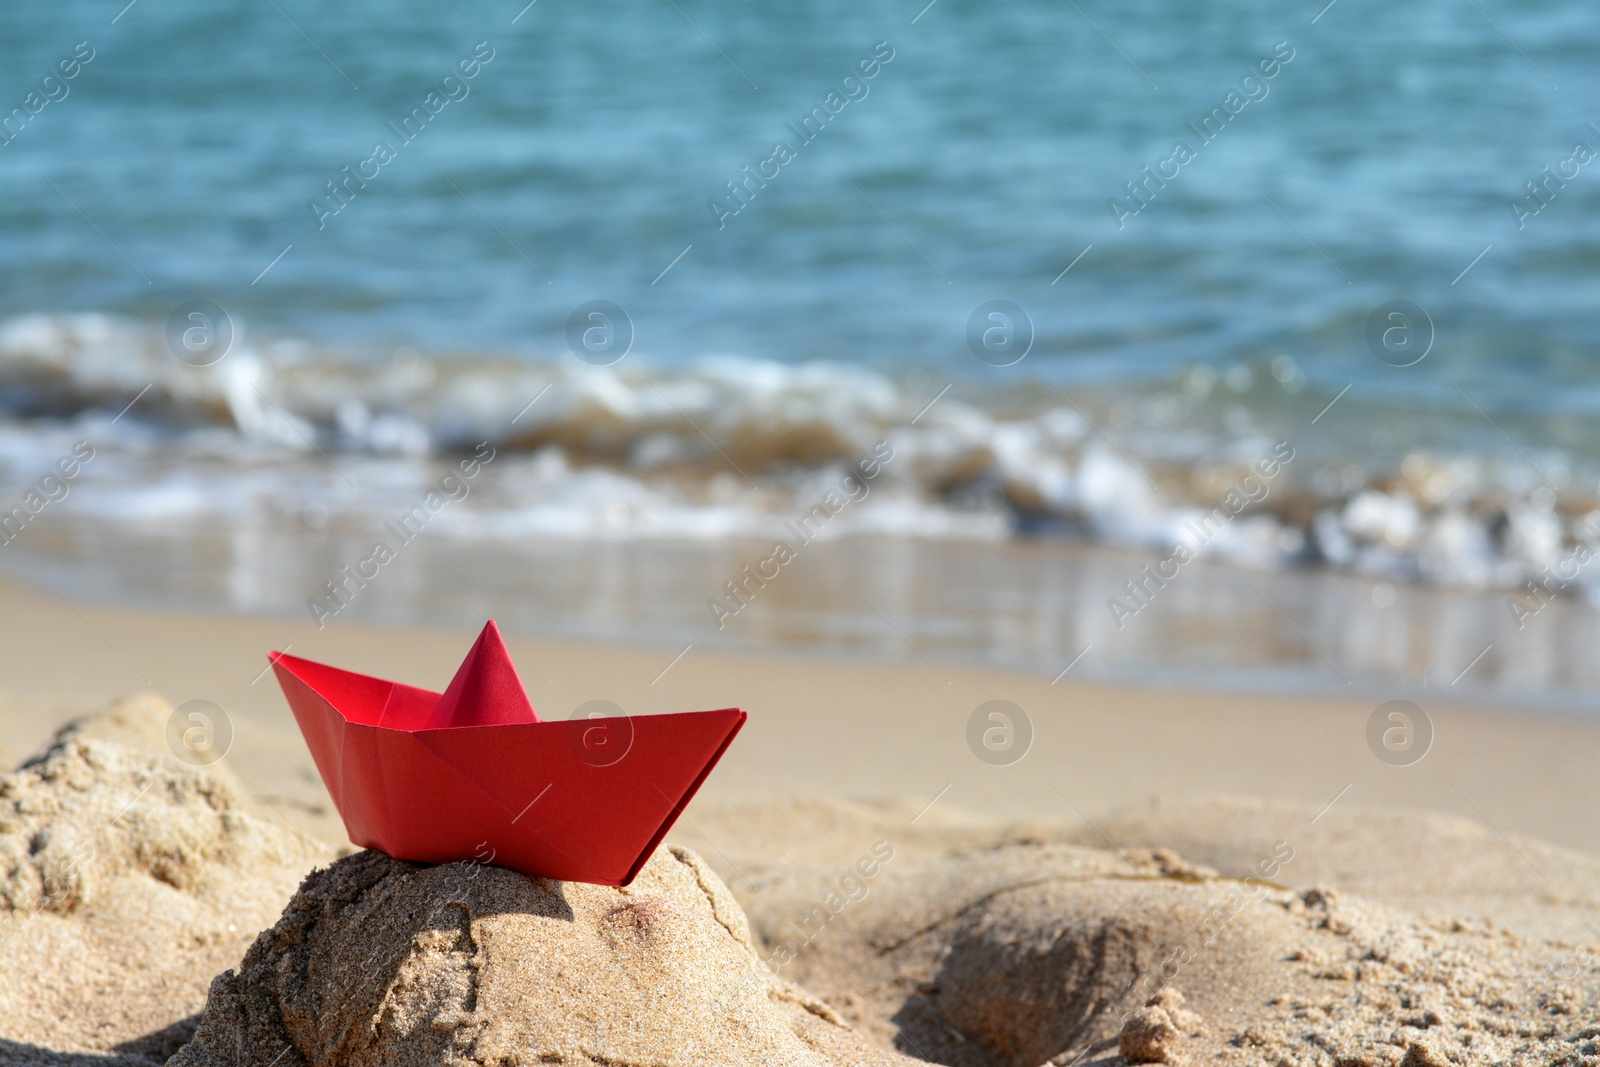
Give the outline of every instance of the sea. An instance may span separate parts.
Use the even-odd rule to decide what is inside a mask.
[[[1002,666],[1066,677],[1271,691],[1412,694],[1591,713],[1600,670],[1600,329],[1600,8],[1574,0],[1468,0],[1173,3],[1169,0],[734,4],[725,0],[476,2],[61,0],[0,16],[0,569],[68,598],[315,618],[465,626],[489,614],[517,631],[589,639]]]

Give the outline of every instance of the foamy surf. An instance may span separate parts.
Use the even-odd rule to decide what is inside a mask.
[[[196,368],[174,359],[159,329],[105,315],[29,315],[0,323],[0,476],[7,543],[48,514],[157,526],[261,524],[353,531],[380,528],[424,508],[430,535],[477,541],[739,539],[790,541],[858,536],[979,541],[1055,537],[1153,552],[1153,574],[1169,578],[1191,559],[1218,559],[1263,569],[1312,563],[1387,580],[1516,590],[1529,611],[1561,592],[1595,593],[1593,557],[1600,526],[1595,479],[1585,460],[1530,442],[1509,447],[1412,449],[1374,466],[1368,444],[1393,414],[1346,396],[1320,429],[1316,409],[1328,403],[1285,358],[1221,375],[1200,366],[1163,380],[1062,389],[1043,379],[949,381],[911,373],[896,376],[846,363],[786,364],[720,356],[673,368],[638,359],[608,368],[563,359],[464,354],[425,358],[406,348],[385,359],[362,359],[295,340],[240,338],[216,365]],[[459,457],[488,449],[487,476],[446,482]],[[87,447],[94,458],[63,479],[59,463]],[[1137,609],[1141,578],[1125,604]]]

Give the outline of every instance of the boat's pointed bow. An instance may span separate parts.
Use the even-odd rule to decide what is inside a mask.
[[[672,721],[681,748],[671,745],[663,746],[662,752],[675,758],[662,759],[663,778],[669,783],[664,789],[659,783],[650,783],[668,804],[659,822],[635,857],[625,875],[618,884],[625,886],[632,882],[701,787],[749,717],[742,709],[732,708],[686,714],[644,717],[634,720],[639,723]],[[686,782],[682,777],[685,771],[693,772]]]

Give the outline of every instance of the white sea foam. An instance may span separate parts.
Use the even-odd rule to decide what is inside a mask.
[[[29,316],[0,323],[0,504],[8,510],[74,440],[92,441],[98,457],[54,511],[141,524],[284,522],[356,530],[410,508],[454,455],[489,441],[501,455],[467,501],[441,515],[429,534],[473,540],[779,538],[786,522],[815,504],[880,440],[894,451],[866,497],[828,524],[824,535],[988,540],[1057,535],[1166,553],[1277,440],[1260,410],[1224,393],[1215,376],[1197,373],[1163,385],[1059,393],[1050,387],[998,393],[960,382],[929,407],[941,384],[924,385],[843,363],[779,364],[724,356],[669,370],[637,363],[609,367],[486,356],[360,360],[293,341],[241,339],[217,365],[197,369],[171,357],[159,329],[106,315]],[[1289,435],[1298,456],[1268,494],[1203,546],[1200,554],[1260,568],[1317,563],[1387,578],[1489,588],[1536,583],[1590,533],[1595,484],[1570,457],[1541,453],[1542,471],[1560,471],[1559,494],[1515,453],[1413,451],[1388,470],[1375,470],[1358,447]],[[1585,593],[1600,586],[1587,565],[1561,588]]]

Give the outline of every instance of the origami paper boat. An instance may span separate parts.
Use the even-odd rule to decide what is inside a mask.
[[[531,876],[622,886],[631,882],[725,751],[748,716],[739,709],[542,722],[535,714],[496,626],[490,620],[444,694],[336,668],[273,651],[268,657],[352,842],[406,860],[439,863],[470,859],[505,866]]]

